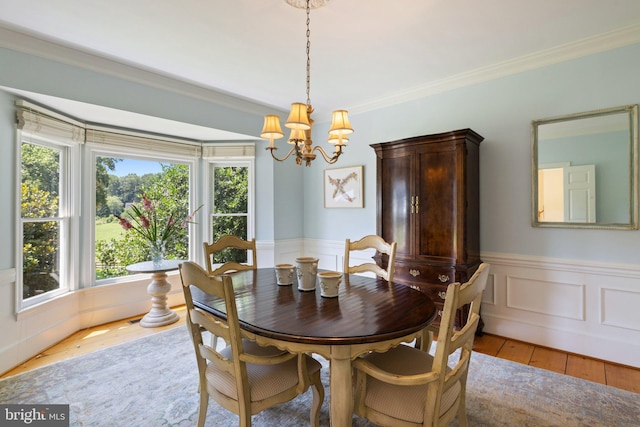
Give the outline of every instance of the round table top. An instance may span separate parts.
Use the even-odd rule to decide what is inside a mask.
[[[133,264],[126,267],[127,271],[134,273],[155,273],[172,271],[178,269],[181,263],[186,262],[186,260],[163,260],[159,266],[155,266],[152,261],[146,261]]]
[[[373,278],[356,275],[345,275],[340,285],[338,298],[323,298],[319,290],[308,292],[298,290],[296,276],[293,285],[277,286],[274,267],[231,273],[236,297],[236,305],[241,328],[265,337],[294,342],[326,345],[371,343],[400,337],[422,330],[432,322],[436,315],[436,307],[428,295],[401,284],[390,283],[379,278]],[[194,303],[205,310],[212,310],[217,313],[224,313],[224,303],[220,299],[204,294],[198,290],[193,290]]]

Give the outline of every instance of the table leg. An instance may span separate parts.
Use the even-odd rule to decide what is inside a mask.
[[[346,427],[352,425],[353,401],[351,362],[351,349],[349,345],[336,345],[331,347],[330,368],[330,423],[332,427]]]
[[[149,313],[144,316],[140,322],[141,327],[155,327],[167,325],[175,322],[180,319],[178,314],[168,308],[166,303],[167,299],[167,295],[171,289],[171,284],[166,280],[167,274],[162,272],[153,273],[152,280],[147,289],[148,294],[151,296],[152,307]]]

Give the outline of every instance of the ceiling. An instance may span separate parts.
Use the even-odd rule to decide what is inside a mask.
[[[539,61],[546,52],[547,61],[560,60],[640,41],[640,1],[634,0],[330,0],[322,7],[311,11],[311,101],[317,115],[328,116],[333,109],[349,109],[352,113],[395,103],[460,85],[465,81],[525,70],[528,57]],[[206,88],[233,95],[282,110],[288,110],[290,102],[306,102],[306,18],[304,10],[291,7],[283,0],[19,0],[0,0],[0,26],[11,30]]]

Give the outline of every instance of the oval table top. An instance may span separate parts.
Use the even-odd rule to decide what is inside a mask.
[[[335,298],[321,297],[319,288],[315,291],[301,291],[297,289],[297,277],[292,285],[277,286],[274,267],[231,273],[236,294],[236,304],[241,327],[248,331],[265,337],[294,342],[327,345],[354,344],[376,342],[401,337],[422,330],[432,322],[436,314],[436,308],[429,296],[405,285],[357,275],[346,275],[339,287],[339,296]],[[203,309],[222,313],[223,306],[220,300],[207,296],[194,288],[193,293],[194,303]]]

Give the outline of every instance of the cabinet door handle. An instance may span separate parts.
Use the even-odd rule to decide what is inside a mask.
[[[438,274],[438,279],[443,283],[448,282],[449,280],[449,276],[444,274],[440,274],[439,276]]]
[[[446,298],[446,292],[442,291],[440,291],[439,293],[438,291],[438,296],[443,300],[447,299]]]
[[[415,213],[415,198],[413,195],[411,198],[411,214]]]
[[[415,213],[418,214],[419,212],[419,196],[416,196],[415,199]]]
[[[420,275],[420,271],[415,269],[410,269],[408,273],[414,277],[416,277]]]

